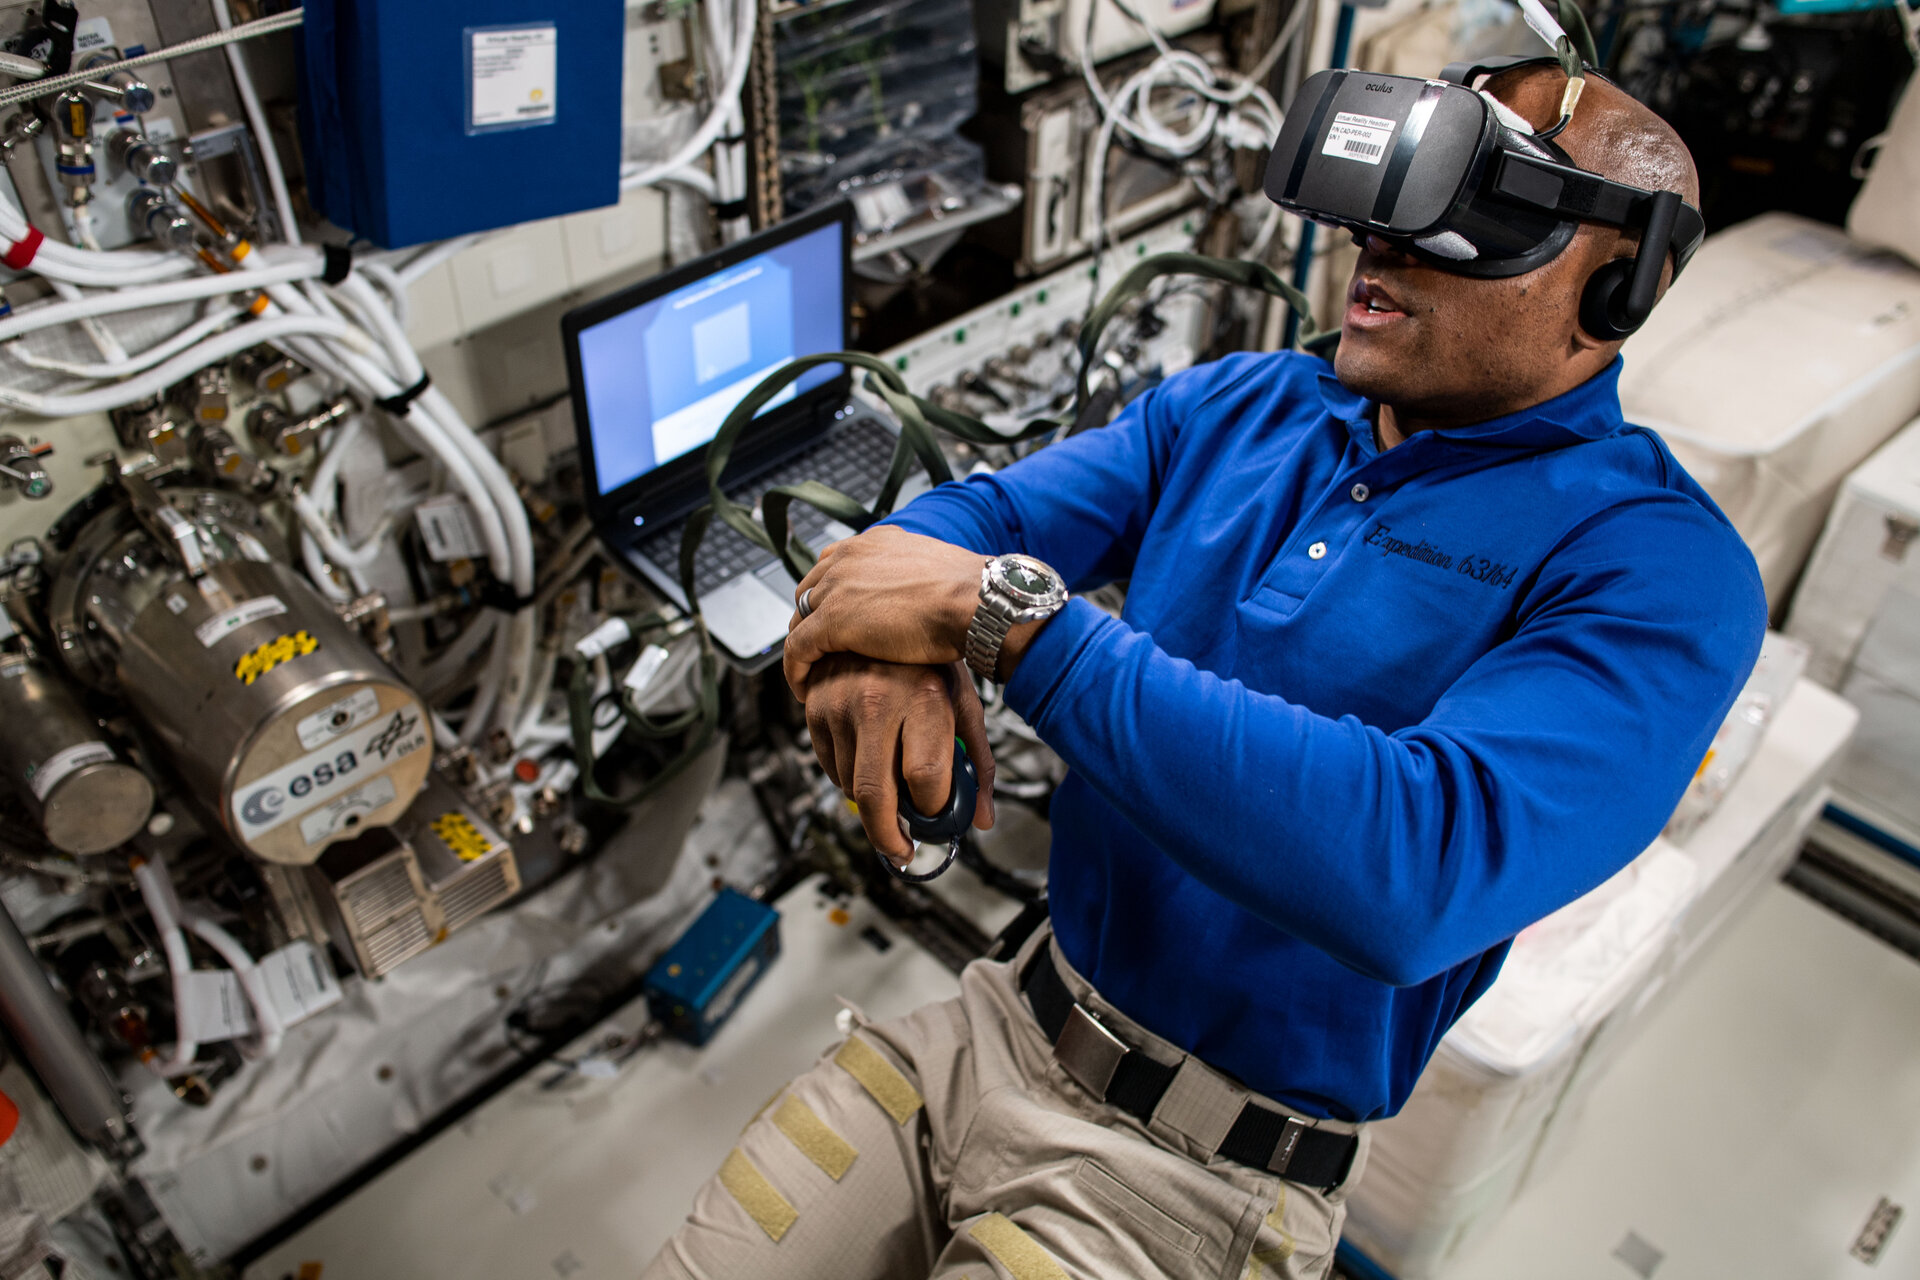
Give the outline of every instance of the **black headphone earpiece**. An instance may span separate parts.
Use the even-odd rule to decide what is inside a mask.
[[[1579,313],[1580,327],[1593,337],[1605,342],[1621,340],[1635,332],[1645,321],[1646,315],[1632,316],[1629,301],[1630,287],[1636,264],[1635,258],[1616,258],[1603,265],[1592,274],[1583,291]]]

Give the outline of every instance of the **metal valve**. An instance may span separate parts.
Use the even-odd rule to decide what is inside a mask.
[[[53,490],[53,483],[40,460],[52,452],[52,444],[30,446],[16,436],[0,434],[0,476],[13,483],[25,498],[38,500],[49,496]]]
[[[70,205],[80,207],[91,199],[91,190],[96,178],[91,130],[93,101],[84,94],[70,89],[56,98],[51,112],[57,141],[56,166],[61,184],[65,188]]]
[[[137,130],[122,127],[110,135],[107,142],[108,154],[121,167],[141,182],[154,186],[170,186],[177,176],[177,162],[157,145]]]
[[[193,223],[179,207],[173,204],[159,191],[151,187],[140,187],[130,194],[128,201],[128,215],[130,223],[137,228],[144,228],[158,243],[175,250],[191,251],[195,244]]]
[[[85,82],[83,87],[96,96],[112,102],[124,110],[136,115],[144,115],[155,107],[156,95],[149,83],[132,70],[119,70]],[[114,56],[102,54],[90,58],[81,69],[86,70],[118,61]]]

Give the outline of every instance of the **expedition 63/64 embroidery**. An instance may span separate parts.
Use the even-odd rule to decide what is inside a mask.
[[[1378,548],[1382,555],[1396,555],[1443,570],[1448,570],[1489,586],[1505,589],[1512,584],[1516,571],[1514,566],[1470,554],[1458,555],[1446,552],[1424,539],[1412,542],[1393,536],[1389,526],[1376,525],[1363,541],[1365,545]]]

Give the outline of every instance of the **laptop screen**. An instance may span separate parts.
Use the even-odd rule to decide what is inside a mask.
[[[710,442],[726,416],[759,381],[792,357],[844,349],[843,227],[837,220],[579,331],[579,375],[587,411],[599,493],[607,493]],[[780,392],[761,414],[841,375],[841,365],[813,368]]]

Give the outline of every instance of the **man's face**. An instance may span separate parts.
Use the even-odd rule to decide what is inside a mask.
[[[1503,279],[1478,279],[1447,273],[1371,239],[1364,241],[1348,289],[1335,370],[1342,382],[1367,398],[1393,406],[1402,417],[1471,423],[1527,407],[1565,391],[1570,357],[1596,346],[1578,330],[1578,307],[1583,286],[1593,270],[1610,256],[1619,237],[1613,230],[1584,225],[1560,256],[1530,273]]]

